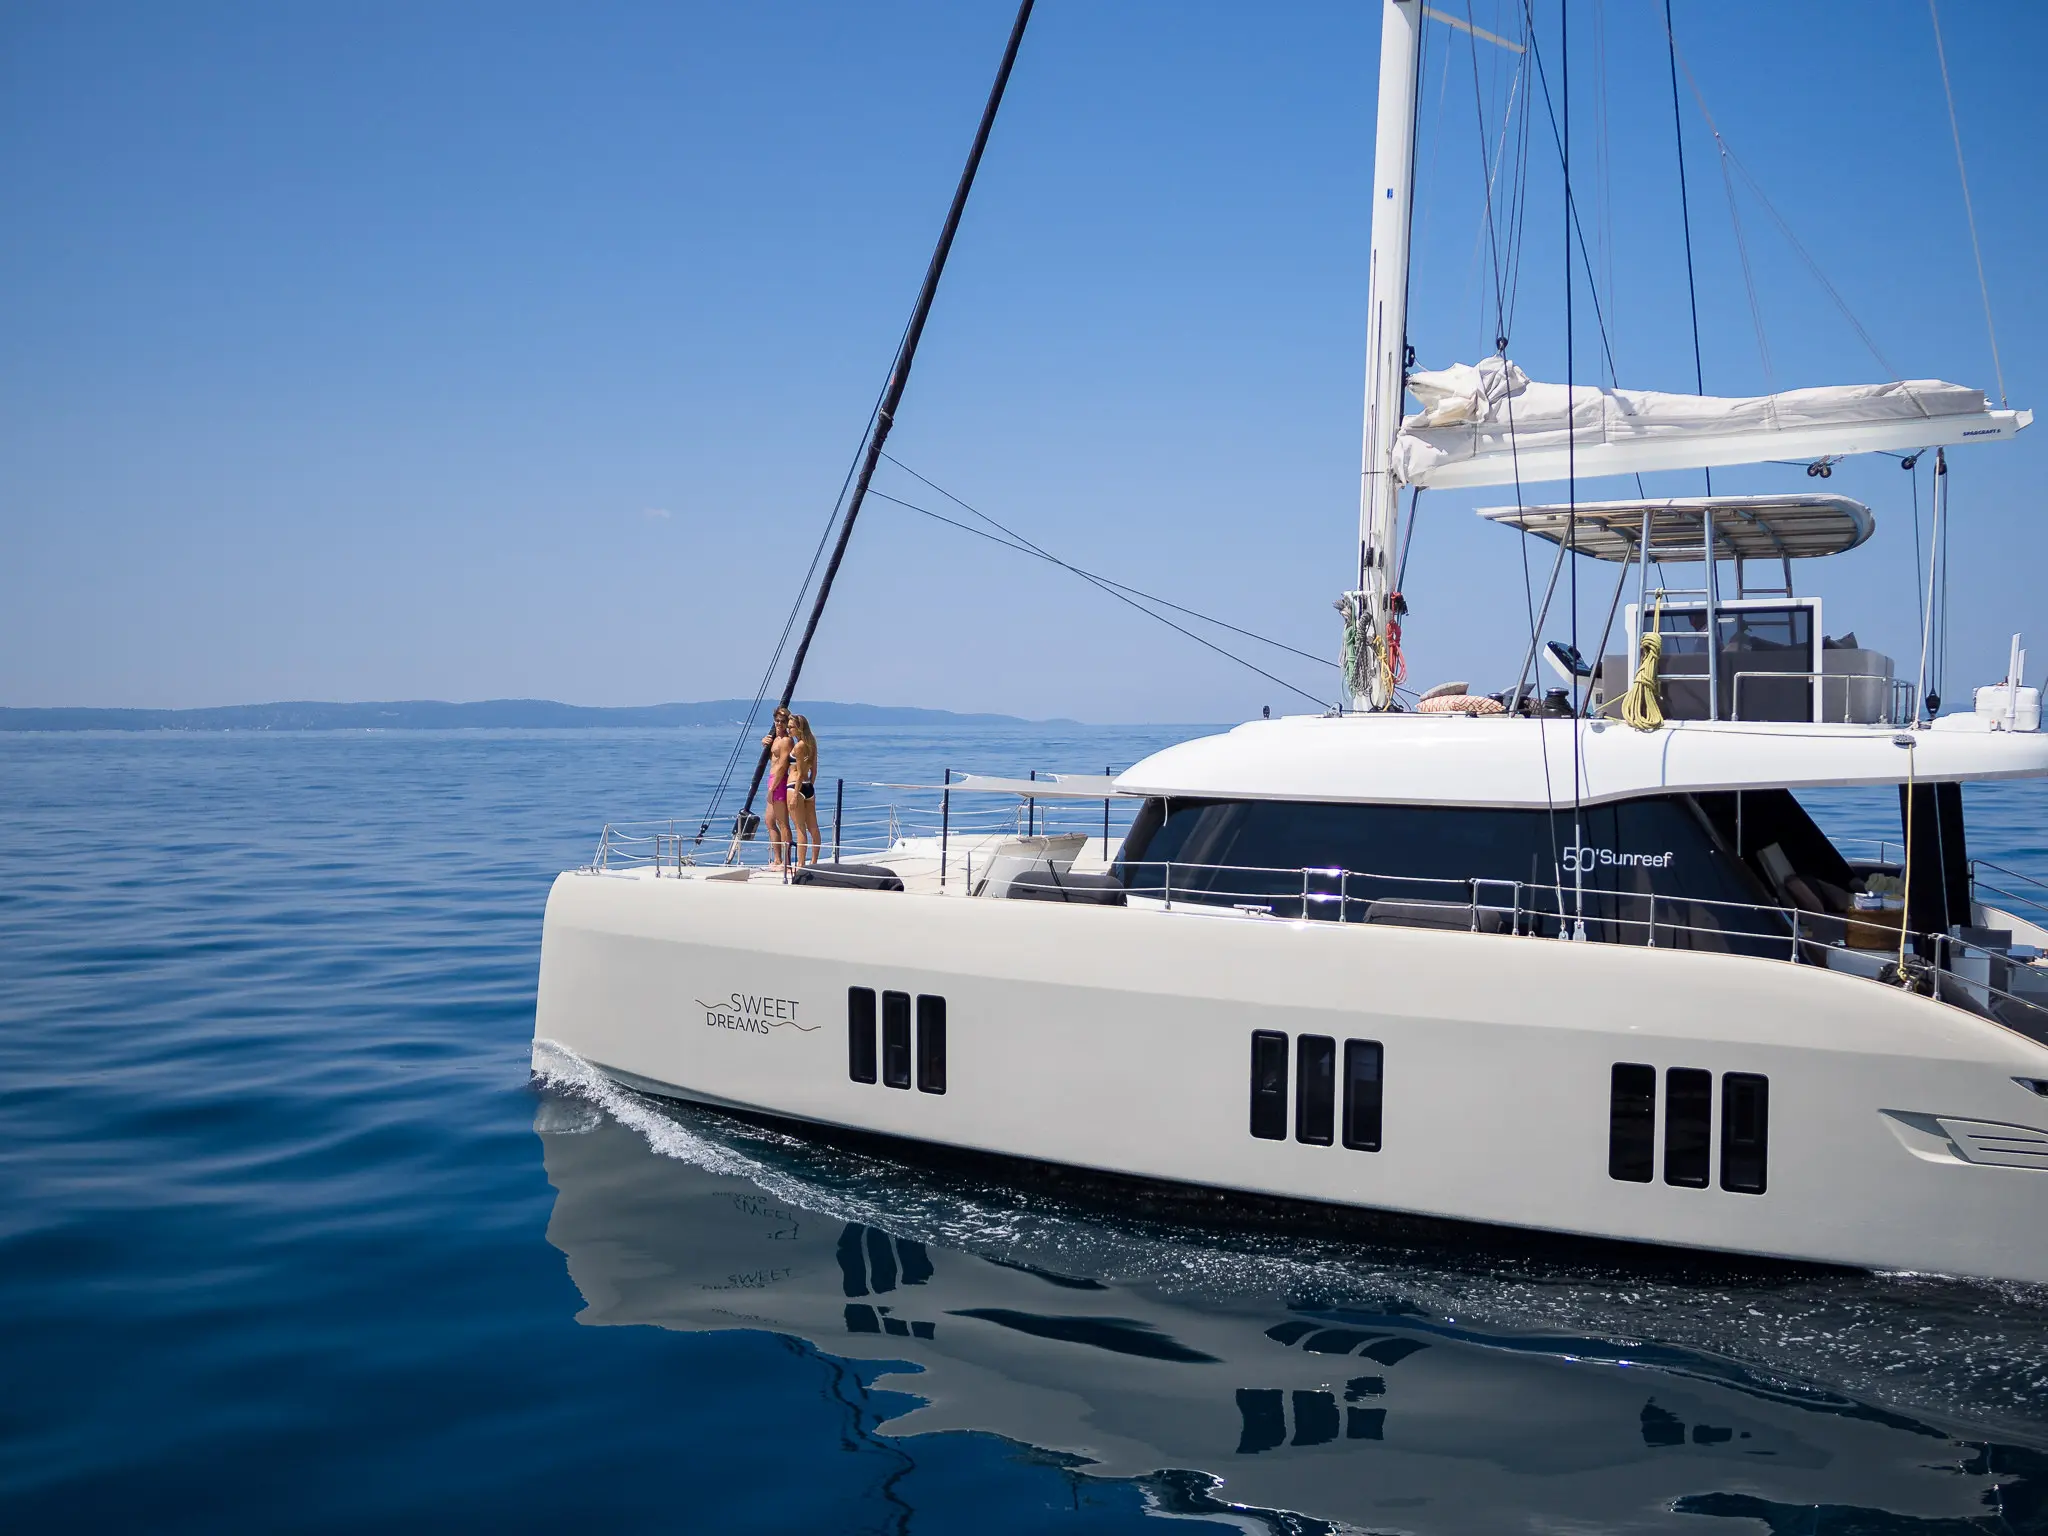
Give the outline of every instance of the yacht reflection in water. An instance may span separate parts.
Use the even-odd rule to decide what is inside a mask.
[[[1353,1303],[1340,1302],[1345,1250],[1322,1268],[1262,1252],[1256,1233],[1235,1245],[1188,1230],[1125,1228],[990,1188],[968,1193],[899,1167],[803,1145],[722,1118],[640,1100],[607,1085],[595,1091],[611,1114],[576,1096],[547,1097],[536,1125],[557,1199],[548,1231],[586,1302],[584,1324],[766,1330],[808,1341],[825,1361],[912,1362],[885,1382],[917,1405],[890,1419],[891,1398],[866,1399],[882,1441],[914,1464],[917,1434],[985,1431],[1071,1459],[1089,1476],[1135,1479],[1155,1509],[1277,1531],[1359,1527],[1377,1531],[1700,1530],[1703,1516],[1735,1517],[1736,1531],[1989,1532],[2048,1531],[2048,1434],[2030,1434],[2023,1394],[1986,1442],[1948,1385],[1925,1387],[1951,1413],[1895,1411],[1811,1383],[1831,1346],[1818,1344],[1782,1374],[1734,1364],[1699,1340],[1746,1337],[1742,1321],[1784,1298],[1850,1291],[1838,1335],[1868,1331],[1885,1283],[1858,1276],[1595,1283],[1423,1261],[1406,1295],[1403,1264],[1350,1251]],[[2016,1302],[2011,1330],[1981,1314],[1994,1293],[1975,1291],[1972,1345],[2002,1338],[2035,1377],[2045,1325],[2037,1302]],[[1631,1342],[1627,1323],[1669,1337],[1678,1317],[1694,1320],[1681,1345]],[[1924,1325],[1924,1317],[1877,1329],[1891,1338]],[[886,1498],[907,1514],[900,1476]]]

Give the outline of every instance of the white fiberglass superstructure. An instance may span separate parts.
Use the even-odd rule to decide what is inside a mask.
[[[2008,678],[1965,712],[1922,720],[1925,679],[1825,629],[1818,600],[1793,594],[1792,562],[1851,549],[1872,534],[1869,510],[1844,496],[1705,497],[1502,507],[1488,516],[1617,569],[1609,616],[1627,643],[1591,662],[1534,638],[1514,686],[1483,699],[1447,684],[1411,711],[1396,708],[1399,600],[1390,577],[1400,489],[1422,483],[1497,484],[1563,457],[1558,474],[1866,451],[2011,437],[2029,419],[1953,386],[1919,383],[1729,401],[1531,385],[1506,361],[1422,379],[1413,415],[1404,315],[1418,3],[1386,0],[1358,587],[1346,596],[1349,711],[1253,723],[1158,753],[1112,778],[946,782],[923,825],[900,809],[848,851],[835,818],[832,861],[792,877],[745,861],[744,827],[722,863],[701,864],[687,835],[608,828],[594,861],[558,877],[547,905],[535,1035],[633,1089],[792,1122],[1140,1178],[1479,1223],[1833,1264],[2048,1281],[2048,889],[1969,857],[1961,784],[2048,775],[2048,748],[2016,639]],[[1798,802],[1802,788],[1897,786],[1902,837],[1864,851],[1836,847]],[[1651,568],[1688,555],[1707,573],[1700,590],[1671,592]],[[1566,681],[1541,700],[1529,685],[1539,655]],[[994,827],[969,804],[1014,807],[1015,824]],[[1780,566],[1780,587],[1747,579],[1756,560]]]

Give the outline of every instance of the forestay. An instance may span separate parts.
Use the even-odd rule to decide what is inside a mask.
[[[1720,397],[1531,382],[1514,363],[1493,357],[1478,364],[1412,374],[1406,382],[1424,409],[1405,418],[1392,455],[1394,474],[1405,484],[1428,488],[1473,487],[1701,467],[1920,448],[2009,438],[2032,422],[2032,411],[1994,410],[1980,390],[1933,380],[1811,388],[1753,397]]]

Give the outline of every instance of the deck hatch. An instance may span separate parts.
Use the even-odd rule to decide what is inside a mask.
[[[850,986],[848,994],[848,1058],[849,1076],[852,1081],[871,1084],[877,1080],[876,993],[872,988]]]
[[[912,1048],[911,1043],[911,996],[906,992],[886,991],[882,994],[882,1073],[885,1086],[907,1090],[911,1085]]]
[[[1651,1064],[1617,1063],[1612,1067],[1610,1092],[1609,1175],[1616,1180],[1648,1183],[1654,1179],[1657,1072]]]
[[[1250,1132],[1257,1139],[1286,1140],[1288,1116],[1288,1036],[1277,1031],[1254,1031],[1251,1038],[1250,1097]]]

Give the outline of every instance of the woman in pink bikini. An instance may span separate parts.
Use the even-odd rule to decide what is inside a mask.
[[[792,759],[796,744],[790,730],[790,714],[786,708],[778,708],[774,714],[771,733],[761,740],[770,753],[770,776],[764,809],[773,855],[770,868],[779,871],[790,866],[791,830],[789,799]]]

